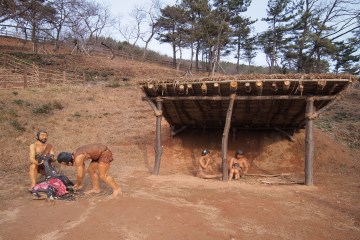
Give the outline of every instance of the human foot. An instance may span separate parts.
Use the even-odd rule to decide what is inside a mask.
[[[89,194],[96,193],[100,193],[100,190],[92,189],[91,190],[85,191],[84,194],[88,195]]]

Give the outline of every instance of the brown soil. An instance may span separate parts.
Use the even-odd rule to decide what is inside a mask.
[[[53,86],[15,90],[0,90],[0,175],[0,240],[17,239],[218,239],[360,239],[360,192],[357,135],[353,130],[353,146],[341,140],[335,132],[317,130],[315,134],[314,187],[291,183],[304,181],[303,167],[305,142],[303,130],[294,135],[295,142],[288,141],[286,137],[277,132],[238,132],[235,138],[229,140],[229,155],[233,156],[235,149],[241,147],[250,161],[250,173],[267,174],[289,173],[290,175],[272,178],[248,176],[241,180],[225,183],[219,180],[204,180],[193,177],[193,171],[202,149],[208,148],[220,167],[221,131],[186,130],[173,138],[169,137],[169,125],[163,120],[163,153],[159,177],[152,174],[154,156],[155,116],[146,102],[141,101],[142,93],[133,83],[114,88],[106,87],[106,84],[96,83],[83,86]],[[90,196],[77,193],[75,202],[34,200],[26,190],[29,186],[28,171],[28,147],[35,139],[35,133],[39,128],[49,131],[49,142],[54,145],[56,153],[73,150],[80,145],[96,142],[105,143],[113,152],[115,160],[111,164],[110,175],[114,177],[123,190],[123,195],[114,200],[106,200],[112,190],[102,183],[102,193]],[[318,121],[318,128],[324,129],[329,119],[331,127],[344,128],[344,121],[334,121],[337,112],[350,108],[349,112],[356,114],[359,101],[358,90],[354,89],[346,99]],[[75,181],[75,168],[56,165],[58,170]],[[48,113],[33,113],[47,105],[51,107]],[[85,190],[90,188],[89,176],[85,175]],[[353,127],[358,131],[357,121],[352,121]],[[343,140],[351,137],[342,132]]]

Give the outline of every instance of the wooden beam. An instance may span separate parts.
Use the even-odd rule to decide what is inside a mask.
[[[148,90],[151,94],[156,96],[157,95],[157,91],[156,87],[153,83],[149,83],[147,87]]]
[[[306,129],[305,150],[305,185],[310,186],[314,185],[313,184],[313,167],[314,145],[314,119],[308,118],[306,122]],[[314,98],[311,97],[307,99],[306,112],[306,116],[308,116],[314,113]]]
[[[302,95],[304,88],[304,86],[300,81],[299,84],[295,92],[295,94],[298,92],[300,92],[301,96]]]
[[[329,91],[328,93],[329,95],[333,94],[335,90],[338,86],[338,84],[336,83],[334,84],[333,85]]]
[[[318,84],[317,89],[320,91],[322,91],[326,85],[326,81],[324,80],[320,80],[316,83]]]
[[[239,100],[292,100],[305,100],[309,97],[307,96],[293,95],[273,95],[269,96],[237,96],[236,99]],[[167,100],[175,101],[192,100],[208,100],[215,101],[230,100],[230,97],[226,96],[164,96],[166,97],[161,97],[162,99]],[[324,100],[331,100],[337,97],[333,95],[332,95],[330,96],[316,96],[313,98],[317,101]],[[154,97],[149,98],[153,100],[157,99]]]
[[[167,85],[166,84],[162,84],[161,87],[162,96],[167,95],[168,95]]]
[[[184,95],[185,91],[185,86],[182,84],[180,84],[178,88],[178,91],[179,95]]]
[[[193,86],[190,82],[189,84],[188,82],[186,90],[186,95],[190,95],[188,94],[193,95],[194,95]]]
[[[232,82],[230,82],[230,92],[232,93],[236,93],[238,87],[238,83],[234,81]]]
[[[250,93],[251,91],[251,87],[250,82],[246,82],[245,85],[245,92]]]
[[[283,90],[286,91],[289,89],[291,81],[289,80],[285,80],[283,83]]]
[[[263,91],[263,82],[262,81],[258,81],[255,83],[257,91],[257,95],[261,96]]]
[[[221,95],[220,88],[220,84],[217,82],[215,82],[214,85],[214,94],[221,96],[219,95]]]
[[[278,91],[278,87],[276,82],[273,82],[271,85],[272,90],[273,92],[277,92]]]
[[[161,158],[162,153],[161,138],[161,124],[162,114],[160,114],[156,116],[156,138],[155,155],[154,170],[153,175],[158,175],[159,173]],[[162,104],[163,100],[162,99],[158,97],[156,101],[157,103],[157,110],[162,113]]]
[[[174,126],[171,130],[171,137],[173,137],[179,133],[183,131],[187,128],[187,126],[183,126],[177,129],[174,128]]]
[[[206,96],[207,94],[207,87],[206,83],[203,83],[201,86],[201,91],[203,96]]]
[[[315,120],[317,118],[324,112],[334,105],[335,104],[336,104],[338,100],[341,100],[342,96],[343,95],[337,95],[337,98],[336,98],[332,100],[327,104],[326,103],[325,107],[321,107],[323,108],[318,107],[319,110],[315,111],[310,115],[306,115],[306,116],[305,123],[306,121],[306,120],[311,118],[311,119]],[[303,123],[305,122],[301,123],[301,126]],[[319,105],[322,106],[322,105],[323,104]]]
[[[222,159],[223,177],[223,181],[227,181],[228,179],[228,159],[227,161],[228,136],[231,123],[232,114],[234,102],[236,98],[236,93],[235,95],[234,93],[230,95],[230,100],[227,112],[225,125],[222,137],[222,147],[221,151],[222,155]]]

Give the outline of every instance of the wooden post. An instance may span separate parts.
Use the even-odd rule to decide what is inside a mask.
[[[180,84],[178,88],[178,91],[179,95],[184,95],[185,90],[185,86],[182,84]]]
[[[261,96],[263,91],[263,82],[261,81],[256,81],[256,82],[255,86],[256,84],[257,93],[260,97]]]
[[[7,58],[7,54],[5,53],[3,53],[3,58],[4,56],[3,62],[4,68],[6,68]]]
[[[307,117],[310,116],[313,112],[314,114],[314,98],[311,97],[307,99],[306,112],[307,119],[306,122],[306,129],[305,150],[305,183],[308,187],[313,185],[313,166],[314,144],[314,119]]]
[[[63,71],[63,84],[67,83],[66,82],[66,73],[67,72]]]
[[[234,81],[235,82],[231,82],[230,85],[230,91],[231,93],[235,93],[238,87],[238,83]]]
[[[289,89],[290,85],[291,82],[289,80],[285,80],[283,84],[283,90],[286,91]]]
[[[326,80],[320,80],[318,81],[318,85],[317,89],[319,90],[323,90],[326,85]]]
[[[27,86],[27,67],[25,67],[24,70],[24,74],[23,78],[24,82],[24,86],[22,87],[26,88]]]
[[[225,125],[224,130],[222,137],[222,146],[221,150],[222,156],[222,161],[223,177],[223,181],[227,181],[228,179],[228,163],[227,156],[228,140],[228,136],[231,123],[232,114],[234,102],[236,97],[236,94],[234,93],[230,95],[230,100],[227,112]]]
[[[278,87],[276,83],[277,82],[273,82],[271,86],[273,91],[273,92],[277,92],[278,91]]]
[[[206,96],[207,92],[207,87],[206,83],[203,83],[201,86],[201,91],[203,96]]]
[[[217,82],[215,82],[214,85],[214,94],[221,96],[219,95],[221,95],[220,92],[220,84]]]
[[[245,92],[250,93],[251,91],[251,87],[250,82],[246,82],[245,85]]]
[[[156,114],[156,138],[155,155],[154,170],[153,175],[158,175],[160,166],[162,152],[161,139],[161,128],[162,110],[162,104],[163,100],[161,98],[157,97],[156,99],[157,105],[157,113],[159,114]]]

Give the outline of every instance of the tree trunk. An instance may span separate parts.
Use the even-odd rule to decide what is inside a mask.
[[[176,56],[176,46],[173,42],[172,49],[173,47],[173,66],[175,69],[177,65]]]

